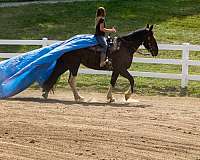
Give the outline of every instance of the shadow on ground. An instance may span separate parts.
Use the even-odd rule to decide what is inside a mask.
[[[10,101],[14,101],[29,102],[44,103],[55,104],[57,103],[67,105],[81,104],[83,106],[103,106],[120,107],[132,107],[141,108],[152,107],[152,105],[146,104],[142,104],[131,102],[125,102],[119,101],[119,102],[117,101],[112,103],[106,102],[91,102],[93,101],[78,102],[67,100],[51,99],[46,100],[41,98],[34,98],[30,97],[30,98],[28,97],[24,98],[18,97],[16,98],[9,98],[5,100]]]

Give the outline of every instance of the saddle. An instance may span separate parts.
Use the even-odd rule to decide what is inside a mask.
[[[113,55],[115,51],[119,50],[120,46],[120,42],[118,42],[117,37],[112,38],[111,36],[107,36],[106,39],[108,45],[107,48],[108,46],[107,50],[106,57],[110,58],[110,56],[112,53]],[[89,47],[88,49],[93,51],[96,52],[101,52],[102,50],[102,49],[101,45],[97,45],[95,46]]]
[[[106,58],[108,60],[108,64],[106,66],[106,70],[112,70],[112,58],[115,52],[115,51],[119,50],[120,46],[120,42],[118,41],[117,37],[112,38],[110,35],[106,37],[107,45],[108,49],[107,47]],[[101,53],[102,49],[101,45],[97,45],[95,46],[89,47],[88,49],[93,51],[94,52],[99,54],[100,56],[100,51]]]

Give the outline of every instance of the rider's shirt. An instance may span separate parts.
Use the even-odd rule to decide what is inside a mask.
[[[100,24],[103,23],[104,23],[104,28],[105,26],[105,22],[104,18],[100,18],[97,25],[96,26],[96,30],[95,35],[100,36],[105,36],[105,32],[102,32],[100,29]]]

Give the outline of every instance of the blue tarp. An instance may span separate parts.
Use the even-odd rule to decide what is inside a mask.
[[[63,42],[58,42],[53,44],[49,46],[34,50],[20,55],[7,60],[3,61],[0,62],[0,99],[1,99],[13,96],[29,87],[29,86],[35,82],[38,82],[40,86],[44,83],[44,81],[48,79],[54,68],[56,63],[56,60],[65,53],[74,50],[87,47],[96,45],[97,44],[96,39],[94,35],[87,34],[85,35],[78,35],[71,38]]]

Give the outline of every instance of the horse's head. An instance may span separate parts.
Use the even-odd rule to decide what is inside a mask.
[[[153,26],[152,24],[149,28],[149,26],[147,23],[146,31],[143,44],[146,49],[150,52],[152,56],[157,56],[158,54],[158,48],[156,40],[154,37],[153,33],[152,29],[153,31]]]
[[[125,47],[129,48],[129,50],[133,50],[135,52],[139,47],[139,46],[143,44],[146,49],[150,52],[152,56],[157,56],[158,54],[158,48],[156,40],[154,37],[153,32],[153,25],[150,26],[150,28],[148,24],[146,27],[146,28],[139,29],[133,32],[128,34],[128,35],[121,37],[118,38],[119,44],[123,43]]]

